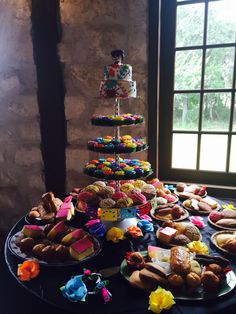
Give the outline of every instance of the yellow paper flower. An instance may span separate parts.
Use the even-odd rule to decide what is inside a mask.
[[[124,239],[125,238],[124,235],[124,231],[116,227],[114,227],[110,228],[107,232],[106,237],[107,241],[111,241],[115,243],[119,242],[119,241]]]
[[[155,313],[159,313],[164,309],[170,309],[175,303],[173,294],[171,292],[164,289],[160,287],[158,287],[157,290],[156,290],[152,292],[151,293],[149,297],[149,307],[148,309]]]
[[[189,243],[188,242],[187,246],[191,252],[194,252],[198,254],[208,254],[208,248],[206,244],[200,241],[193,241]]]
[[[231,203],[227,204],[222,205],[222,208],[227,209],[229,209],[236,210],[236,207]]]

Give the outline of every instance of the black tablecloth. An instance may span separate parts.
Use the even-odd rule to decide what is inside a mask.
[[[146,233],[144,237],[139,239],[126,239],[116,244],[103,240],[102,241],[103,248],[101,253],[93,259],[85,263],[74,266],[58,267],[49,267],[45,266],[40,268],[40,275],[36,278],[28,282],[23,282],[19,281],[16,275],[17,268],[20,260],[9,251],[8,244],[9,238],[17,232],[21,230],[23,225],[26,224],[24,216],[11,230],[6,241],[5,250],[5,259],[11,273],[20,284],[31,293],[54,306],[64,310],[67,313],[85,313],[92,314],[96,313],[111,314],[125,313],[130,314],[135,313],[139,314],[151,313],[148,309],[149,294],[131,287],[119,272],[109,278],[109,284],[108,288],[112,295],[111,301],[104,305],[100,294],[87,296],[86,302],[79,302],[73,303],[67,300],[63,297],[59,288],[65,284],[73,275],[78,275],[82,273],[84,268],[88,268],[94,271],[98,271],[107,267],[115,266],[119,266],[124,258],[125,252],[130,251],[141,251],[146,250],[148,245],[164,246],[157,241],[154,233]],[[236,305],[236,288],[228,294],[217,299],[205,301],[184,301],[176,300],[176,304],[168,311],[164,311],[164,313],[181,313],[185,314],[194,313],[202,314],[209,313],[221,313],[224,311],[231,313]],[[223,255],[221,252],[217,252],[210,240],[211,235],[217,231],[207,221],[207,217],[203,217],[207,226],[201,230],[203,241],[208,245],[210,254]],[[84,225],[86,218],[81,214],[77,214],[73,224],[78,227]],[[236,272],[236,257],[225,255],[223,256],[231,260],[233,270]],[[155,231],[159,225],[155,223]],[[222,201],[218,200],[221,205]]]

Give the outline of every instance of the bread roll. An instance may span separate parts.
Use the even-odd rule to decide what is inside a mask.
[[[227,241],[235,238],[236,237],[232,234],[224,233],[226,234],[220,234],[216,236],[216,241],[217,243],[220,247],[224,245]]]
[[[166,276],[165,272],[163,268],[157,264],[156,263],[148,262],[147,264],[146,262],[144,267],[148,270],[159,275],[160,275],[160,276],[165,278]]]
[[[228,218],[223,218],[225,219],[221,219],[216,222],[217,225],[227,227],[236,227],[236,219]]]
[[[234,210],[229,209],[225,209],[221,212],[222,218],[232,218],[236,219],[236,211]]]
[[[171,270],[176,273],[181,275],[189,273],[191,268],[190,261],[190,254],[188,249],[184,247],[178,246],[176,246],[171,248],[170,263]]]

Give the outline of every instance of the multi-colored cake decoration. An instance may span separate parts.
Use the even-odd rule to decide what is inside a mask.
[[[99,137],[93,140],[88,142],[87,146],[89,150],[106,153],[128,153],[142,151],[146,149],[147,149],[147,145],[144,140],[143,138],[138,137],[132,138],[132,136],[130,135],[126,135],[122,136],[117,139],[115,137],[109,136]]]
[[[124,52],[123,50],[113,50],[111,53],[113,64],[105,66],[103,72],[104,76],[104,80],[101,81],[100,88],[100,97],[105,98],[125,98],[136,97],[137,92],[136,87],[136,82],[132,80],[132,67],[128,64],[123,64]]]
[[[85,174],[97,178],[101,178],[109,180],[121,180],[136,179],[150,175],[152,172],[150,163],[146,161],[142,161],[137,159],[127,159],[119,158],[118,161],[113,158],[98,158],[100,159],[93,160],[87,163],[84,170]]]
[[[143,115],[134,114],[126,113],[128,114],[112,115],[100,115],[94,116],[91,118],[91,122],[93,125],[106,126],[124,126],[129,125],[140,124],[144,122],[144,118]]]

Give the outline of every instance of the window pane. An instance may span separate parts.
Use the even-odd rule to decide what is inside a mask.
[[[233,131],[236,131],[236,93],[235,95],[235,99],[234,112],[233,127]]]
[[[196,169],[196,165],[197,145],[197,135],[195,134],[173,134],[172,157],[172,168],[173,168]],[[184,148],[184,147],[188,148],[186,152]],[[183,145],[184,142],[184,146]]]
[[[225,171],[226,169],[226,163],[227,141],[227,136],[225,135],[202,135],[201,139],[200,156],[200,170],[219,171]]]
[[[202,50],[191,50],[187,51],[177,51],[176,53],[175,66],[175,90],[198,89],[200,88],[201,75],[202,55]]]
[[[205,74],[205,88],[232,88],[233,71],[234,53],[234,48],[228,47],[230,48],[223,48],[207,49],[206,53]]]
[[[224,131],[229,129],[230,108],[231,106],[231,93],[206,93],[204,96],[203,104],[202,123],[202,128],[203,130],[207,130]]]
[[[203,2],[199,4],[195,4],[180,6],[178,6],[177,11],[176,34],[176,47],[180,47],[198,45],[203,45],[203,37],[204,15],[204,8],[205,4]]]
[[[211,44],[232,43],[235,42],[236,20],[236,0],[225,0],[223,1],[217,1],[209,3],[208,16],[208,23],[207,44]]]
[[[173,125],[173,129],[176,130],[198,130],[199,109],[200,95],[200,94],[193,93],[189,93],[187,94],[175,94],[174,99]]]
[[[236,135],[232,136],[231,145],[230,163],[229,171],[232,172],[236,172],[236,136],[234,136]]]

